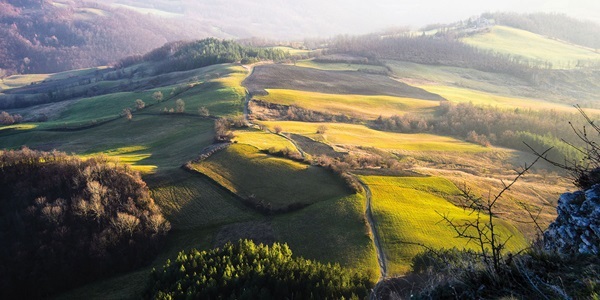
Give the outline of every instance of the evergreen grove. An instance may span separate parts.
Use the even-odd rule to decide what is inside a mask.
[[[222,247],[206,251],[193,250],[180,252],[175,261],[168,260],[161,269],[153,270],[143,298],[156,299],[297,299],[362,299],[366,297],[372,285],[367,275],[362,273],[355,273],[341,267],[337,264],[324,264],[299,257],[293,257],[290,248],[285,244],[275,243],[271,246],[261,244],[257,245],[250,240],[241,240],[234,244],[228,243]]]

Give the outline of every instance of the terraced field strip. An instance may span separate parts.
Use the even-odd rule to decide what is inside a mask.
[[[268,95],[258,95],[253,98],[276,104],[297,106],[309,110],[316,111],[328,114],[338,115],[343,114],[361,119],[373,120],[380,116],[387,117],[394,115],[401,115],[411,112],[429,112],[440,105],[438,101],[388,96],[371,96],[346,94],[346,95],[322,93],[283,89],[267,89]]]
[[[442,222],[441,214],[446,214],[457,222],[461,220],[473,220],[475,216],[464,210],[451,204],[446,198],[458,196],[460,192],[450,181],[437,177],[399,177],[377,176],[360,176],[361,180],[368,185],[372,193],[372,208],[373,216],[387,262],[387,274],[390,276],[403,274],[409,271],[412,258],[424,249],[413,243],[418,243],[435,249],[451,247],[477,249],[473,243],[467,244],[465,240],[455,238],[455,231]],[[503,239],[512,236],[507,246],[508,251],[520,250],[527,245],[525,238],[511,225],[505,221],[496,218],[496,228]]]
[[[374,130],[362,125],[335,123],[315,123],[288,121],[261,121],[261,123],[272,129],[276,126],[280,126],[284,132],[304,135],[318,141],[324,141],[333,145],[348,145],[368,147],[372,147],[387,150],[428,151],[445,151],[466,152],[473,153],[490,151],[490,149],[477,145],[465,142],[449,137],[427,134],[407,134],[387,132]],[[317,128],[323,124],[327,129],[324,135],[316,133]]]

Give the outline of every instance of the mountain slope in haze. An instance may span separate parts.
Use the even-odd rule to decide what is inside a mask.
[[[578,20],[563,14],[551,14],[543,13],[527,14],[505,13],[486,13],[481,16],[490,19],[494,19],[496,23],[528,31],[553,38],[570,42],[579,45],[595,49],[600,49],[600,25],[594,22]]]
[[[141,54],[171,41],[186,39],[195,39],[208,36],[221,36],[219,32],[214,32],[210,29],[196,24],[192,26],[185,22],[148,15],[144,15],[127,9],[110,8],[100,4],[75,1],[32,1],[0,0],[0,76],[15,73],[49,73],[108,64],[128,55]]]

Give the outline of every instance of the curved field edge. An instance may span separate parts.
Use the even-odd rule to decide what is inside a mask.
[[[320,167],[311,166],[283,158],[275,157],[262,153],[254,146],[242,144],[234,144],[229,147],[216,153],[204,161],[191,163],[191,168],[207,176],[228,190],[243,198],[252,198],[264,203],[274,209],[282,209],[294,205],[308,205],[316,202],[348,195],[349,192],[341,180],[332,173]]]
[[[385,96],[376,96],[348,94],[342,95],[284,89],[266,89],[269,95],[257,95],[253,98],[276,104],[297,106],[306,109],[334,115],[344,114],[356,118],[372,120],[380,116],[389,117],[393,115],[401,115],[410,112],[427,112],[440,105],[435,101],[401,97]]]
[[[326,262],[338,262],[344,267],[367,272],[372,280],[376,281],[379,277],[379,272],[376,253],[368,229],[364,215],[365,207],[365,200],[363,195],[359,194],[352,195],[335,198],[317,203],[298,211],[275,217],[272,222],[278,240],[288,243],[295,253],[304,257]]]
[[[380,131],[369,128],[363,125],[336,123],[314,123],[290,121],[261,121],[260,123],[274,130],[275,126],[279,126],[285,132],[304,135],[315,140],[324,141],[333,145],[348,145],[379,148],[385,150],[429,151],[449,151],[474,153],[491,151],[490,149],[474,144],[462,141],[449,137],[430,134],[406,134]],[[319,126],[324,125],[327,129],[324,134],[320,134],[316,133]]]
[[[368,185],[372,192],[372,207],[377,229],[380,236],[388,264],[388,275],[401,275],[409,271],[412,257],[425,249],[415,243],[436,249],[457,247],[478,250],[473,243],[467,243],[466,239],[456,239],[456,232],[443,221],[441,215],[447,215],[456,222],[463,220],[474,220],[475,216],[449,202],[446,198],[459,196],[460,192],[450,181],[437,177],[403,177],[361,176],[360,178]],[[507,247],[507,251],[517,251],[527,246],[526,238],[510,224],[504,220],[496,219],[497,229],[502,238],[510,238]]]
[[[600,60],[600,55],[591,49],[548,38],[541,35],[510,27],[497,25],[491,28],[490,32],[474,35],[461,40],[470,45],[504,54],[514,55],[535,61],[551,63],[551,67],[557,69],[571,69],[577,66],[578,61],[593,60]]]

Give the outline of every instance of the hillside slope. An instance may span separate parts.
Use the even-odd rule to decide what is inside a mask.
[[[209,36],[225,36],[219,32],[201,24],[192,25],[182,20],[168,19],[124,9],[111,8],[101,4],[76,1],[15,1],[1,0],[0,5],[0,78],[3,74],[22,73],[50,73],[108,64],[128,55],[141,54],[170,41],[199,38]],[[183,26],[187,30],[180,30]]]

